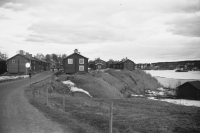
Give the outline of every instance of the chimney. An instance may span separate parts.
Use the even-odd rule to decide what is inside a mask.
[[[26,56],[30,57],[29,56],[29,53],[27,52],[26,51]]]
[[[74,53],[79,53],[77,48],[76,50],[75,48]]]
[[[32,56],[32,54],[28,54],[30,55],[31,58]]]

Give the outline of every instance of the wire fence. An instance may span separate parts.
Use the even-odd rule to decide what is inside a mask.
[[[100,114],[101,114],[105,115],[109,117],[109,125],[107,125],[109,128],[109,133],[112,133],[113,131],[113,103],[95,99],[86,98],[82,98],[74,97],[64,94],[60,94],[56,92],[53,88],[55,88],[55,86],[53,86],[53,81],[55,77],[52,77],[52,76],[43,80],[30,84],[32,95],[33,98],[36,99],[42,100],[43,103],[48,106],[54,106],[61,111],[65,112],[70,110],[68,108],[72,109],[71,108],[70,106],[76,106],[76,108],[74,109],[84,108],[84,109],[89,107],[92,108],[90,111],[93,109]],[[56,100],[58,102],[51,102],[53,101],[52,99]]]

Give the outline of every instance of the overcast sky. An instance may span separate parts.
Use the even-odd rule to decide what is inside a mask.
[[[87,57],[92,60],[98,57],[104,60],[112,59],[117,60],[127,57],[137,63],[147,63],[163,61],[194,60],[200,59],[200,0],[0,0],[0,52],[6,52],[11,57],[15,55],[17,51],[21,49],[34,55],[37,53],[49,54],[53,53],[60,54],[64,53],[68,55],[73,53],[73,49],[78,49],[82,55]]]

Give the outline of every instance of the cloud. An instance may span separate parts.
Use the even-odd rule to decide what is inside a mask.
[[[152,0],[148,1],[144,0],[108,0],[95,1],[93,0],[78,0],[74,1],[68,0],[27,0],[3,1],[0,2],[0,39],[2,44],[12,47],[17,46],[21,47],[21,49],[30,50],[30,53],[34,53],[35,51],[47,53],[55,52],[69,54],[76,48],[77,48],[88,57],[91,59],[101,56],[105,60],[112,58],[118,60],[122,58],[127,57],[138,62],[144,61],[147,62],[151,62],[154,60],[172,60],[180,58],[200,58],[197,49],[200,49],[199,42],[199,9],[198,4],[200,0]],[[38,46],[37,48],[33,46]]]
[[[167,24],[171,26],[167,29],[170,33],[171,32],[175,34],[186,36],[196,37],[200,37],[200,11],[197,15],[195,14],[181,15],[177,16],[177,18],[175,18],[166,23]]]
[[[10,2],[5,4],[1,7],[7,9],[11,9],[15,11],[19,11],[24,9],[26,7],[21,3],[16,3]]]

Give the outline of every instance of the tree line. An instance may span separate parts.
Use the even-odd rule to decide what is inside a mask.
[[[68,56],[65,54],[57,54],[53,53],[51,54],[47,54],[45,55],[41,53],[38,53],[32,57],[35,57],[39,59],[44,60],[48,62],[52,61],[59,62],[61,63],[64,58]],[[8,58],[8,54],[4,52],[1,52],[0,50],[0,58],[4,60],[7,60]],[[16,51],[16,54],[27,55],[27,54],[31,55],[29,53],[23,50],[20,50]]]

